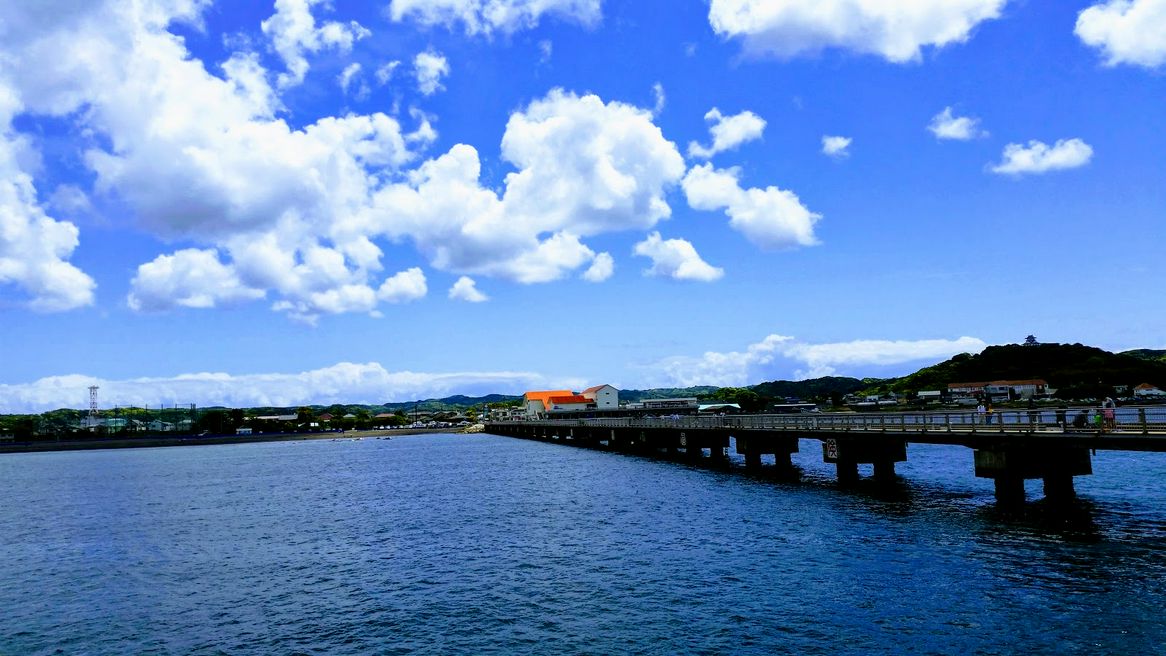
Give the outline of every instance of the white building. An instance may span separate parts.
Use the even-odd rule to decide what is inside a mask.
[[[597,410],[618,409],[619,405],[618,390],[612,386],[607,384],[603,384],[585,389],[579,394],[594,402]]]
[[[1166,396],[1166,392],[1153,385],[1147,383],[1143,383],[1135,387],[1133,393],[1136,398],[1161,398]]]

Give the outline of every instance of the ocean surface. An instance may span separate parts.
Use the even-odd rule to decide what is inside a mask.
[[[1094,476],[1076,478],[1080,502],[1065,514],[1043,506],[1036,482],[1024,513],[1002,514],[994,508],[991,481],[974,479],[971,450],[956,447],[910,445],[900,484],[888,490],[867,483],[840,491],[814,440],[793,457],[803,474],[793,482],[488,435],[430,435],[399,438],[0,455],[0,655],[51,654],[1161,654],[1166,647],[1166,455],[1102,453],[1094,458]]]

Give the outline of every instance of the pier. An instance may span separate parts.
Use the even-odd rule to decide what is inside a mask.
[[[876,480],[895,480],[895,463],[907,461],[907,444],[959,445],[971,449],[974,476],[994,480],[996,500],[1004,506],[1025,501],[1024,480],[1042,479],[1046,498],[1057,503],[1075,497],[1073,477],[1092,474],[1092,454],[1099,450],[1166,452],[1166,406],[1122,407],[1108,423],[1093,408],[1008,410],[987,414],[957,412],[814,413],[704,417],[608,418],[496,422],[486,423],[486,433],[643,455],[657,455],[728,467],[727,451],[734,442],[736,453],[744,457],[746,470],[760,470],[763,455],[773,455],[778,469],[791,468],[791,455],[799,450],[800,438],[820,439],[823,461],[835,465],[839,484],[846,485],[859,480],[859,465],[871,465]]]

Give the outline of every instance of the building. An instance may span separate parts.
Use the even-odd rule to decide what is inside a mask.
[[[597,407],[594,400],[580,394],[573,394],[554,396],[548,398],[549,405],[546,410],[548,414],[552,414],[562,412],[575,412],[580,411],[593,410]]]
[[[574,393],[570,390],[551,390],[549,391],[529,391],[523,394],[523,408],[528,419],[537,419],[545,416],[551,406],[550,397],[562,397],[573,396]]]
[[[979,398],[994,401],[1005,401],[1011,398],[1028,399],[1038,396],[1043,396],[1049,393],[1048,385],[1043,379],[1030,379],[1026,380],[999,380],[987,382],[953,383],[948,385],[948,395],[955,400],[970,398]]]
[[[613,410],[619,408],[618,390],[614,387],[607,384],[603,384],[585,389],[579,394],[589,399],[596,404],[596,408],[600,410]]]
[[[1134,388],[1134,397],[1142,399],[1153,398],[1157,399],[1159,398],[1166,397],[1166,392],[1153,385],[1147,383],[1143,383]]]

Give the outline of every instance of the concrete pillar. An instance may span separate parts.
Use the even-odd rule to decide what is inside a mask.
[[[895,464],[893,460],[878,460],[873,463],[873,473],[875,479],[884,482],[894,481],[896,479],[895,468]]]
[[[1043,478],[1044,486],[1044,492],[1046,499],[1052,502],[1065,502],[1070,501],[1076,498],[1072,475],[1065,473],[1056,473],[1047,475]]]
[[[994,478],[995,494],[998,504],[1004,506],[1024,504],[1025,498],[1024,479],[1018,476],[1005,475],[1001,475]]]
[[[858,469],[858,463],[854,461],[849,461],[839,460],[836,465],[837,469],[837,475],[839,484],[844,485],[851,485],[857,482],[859,478]]]
[[[753,471],[758,471],[761,467],[761,453],[750,451],[745,454],[746,469]]]

